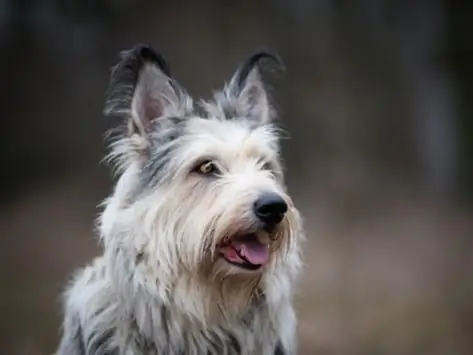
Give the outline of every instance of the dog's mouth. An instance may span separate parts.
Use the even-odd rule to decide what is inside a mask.
[[[226,243],[219,248],[220,255],[229,263],[236,266],[249,270],[258,270],[268,262],[269,258],[269,245],[261,243],[255,233],[244,235],[244,236],[233,238],[227,243]]]

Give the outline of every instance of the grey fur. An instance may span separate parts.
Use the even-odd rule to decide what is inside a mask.
[[[239,68],[228,85],[210,101],[201,101],[197,109],[190,97],[171,76],[168,64],[148,46],[141,45],[124,53],[113,73],[105,110],[106,114],[120,117],[122,128],[112,142],[109,158],[113,163],[119,176],[114,192],[104,203],[105,208],[100,220],[100,234],[105,253],[77,273],[65,295],[63,332],[57,355],[290,355],[296,352],[295,328],[296,322],[292,304],[293,287],[301,266],[299,242],[304,238],[301,219],[283,185],[276,131],[271,123],[274,116],[260,73],[259,59],[268,58],[280,63],[277,57],[267,54],[253,55]],[[247,273],[221,260],[217,248],[224,239],[250,230],[272,247],[270,259],[261,271]],[[252,204],[262,190],[276,191],[288,202],[289,209],[284,219],[271,234],[259,229],[252,211]],[[205,159],[212,159],[220,170],[216,176],[202,176],[195,172],[196,166]]]
[[[73,304],[66,304],[65,320],[62,339],[57,354],[62,355],[118,355],[125,354],[154,355],[167,354],[171,355],[204,354],[214,355],[263,354],[263,352],[249,352],[244,341],[248,339],[255,341],[258,334],[267,334],[268,338],[257,340],[269,344],[264,346],[264,350],[269,346],[275,349],[270,354],[279,355],[292,353],[283,351],[282,344],[278,341],[277,336],[272,328],[262,329],[261,319],[271,319],[267,306],[263,298],[254,302],[240,318],[240,327],[237,331],[234,325],[221,325],[199,330],[180,328],[177,334],[167,309],[164,305],[153,306],[159,310],[152,313],[160,316],[155,318],[150,314],[149,322],[143,326],[141,330],[133,316],[118,304],[117,295],[113,290],[113,285],[100,285],[105,295],[101,300],[104,304],[87,303],[88,309],[77,309]],[[88,267],[78,275],[70,292],[79,297],[81,293],[86,294],[103,282],[105,275],[101,270],[104,266],[99,258],[93,265]],[[133,307],[143,308],[146,313],[146,308],[153,307],[143,294],[137,293],[133,302]],[[197,344],[198,337],[206,339],[205,343]],[[155,339],[152,334],[159,331],[159,338]],[[81,318],[80,312],[86,312],[87,316]]]

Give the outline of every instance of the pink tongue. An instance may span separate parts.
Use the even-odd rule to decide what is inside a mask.
[[[267,263],[269,256],[269,250],[267,245],[262,244],[255,241],[236,241],[232,243],[234,248],[236,248],[243,257],[252,264],[257,265],[263,265]]]

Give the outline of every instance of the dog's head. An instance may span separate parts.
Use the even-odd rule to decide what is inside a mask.
[[[279,154],[278,131],[273,123],[274,113],[262,77],[265,62],[280,70],[282,63],[277,56],[264,52],[254,54],[241,64],[227,85],[210,100],[196,103],[172,77],[168,66],[162,57],[147,46],[140,45],[122,54],[121,60],[113,71],[105,111],[107,115],[119,116],[124,121],[112,142],[110,158],[119,174],[117,186],[102,217],[102,233],[106,248],[112,253],[117,253],[137,270],[157,278],[175,278],[185,274],[197,274],[208,279],[259,278],[267,273],[277,273],[297,265],[297,240],[300,229],[299,215],[285,189]]]

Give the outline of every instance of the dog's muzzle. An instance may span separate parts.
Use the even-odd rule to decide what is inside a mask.
[[[258,231],[253,231],[246,234],[238,235],[231,238],[219,248],[220,254],[225,260],[231,264],[250,270],[257,270],[268,263],[270,255],[270,243],[262,241],[260,233],[265,233],[269,236],[282,221],[288,209],[288,205],[282,197],[275,193],[271,192],[266,192],[259,197],[253,204],[253,214],[257,217],[259,224]]]

